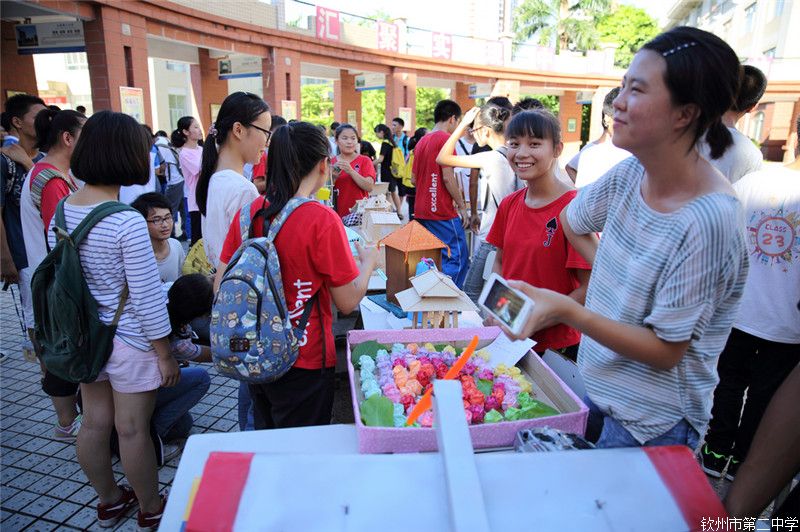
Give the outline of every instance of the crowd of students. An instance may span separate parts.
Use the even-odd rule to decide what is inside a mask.
[[[215,293],[230,260],[245,238],[264,235],[264,227],[295,197],[312,198],[332,180],[336,210],[317,202],[304,203],[287,219],[275,241],[287,305],[293,319],[313,304],[295,365],[273,384],[239,385],[240,430],[327,424],[331,419],[335,357],[331,304],[346,313],[358,307],[377,262],[377,250],[357,245],[354,257],[341,222],[358,200],[368,196],[378,178],[389,183],[389,199],[401,216],[403,209],[447,245],[441,268],[475,300],[480,293],[487,264],[536,302],[523,334],[536,340],[536,352],[552,349],[578,360],[591,412],[588,433],[600,447],[682,444],[698,451],[705,471],[734,478],[772,395],[800,360],[800,261],[798,163],[765,169],[732,125],[758,102],[767,83],[757,68],[742,68],[733,50],[717,36],[684,26],[659,35],[638,51],[618,90],[612,91],[603,108],[604,133],[565,166],[579,190],[559,173],[563,147],[559,121],[534,98],[513,103],[500,97],[465,113],[450,99],[436,104],[431,132],[419,128],[410,138],[400,117],[374,128],[382,147],[366,156],[355,126],[335,123],[330,137],[314,125],[276,117],[262,98],[242,91],[227,96],[205,140],[198,120],[183,116],[168,141],[155,138],[127,115],[103,110],[87,118],[80,112],[50,110],[36,97],[21,94],[8,99],[1,125],[15,140],[4,147],[0,162],[2,279],[19,284],[29,331],[35,330],[30,307],[30,276],[56,242],[54,225],[71,232],[100,203],[127,199],[134,209],[109,215],[93,227],[79,249],[85,280],[106,324],[119,315],[112,355],[96,381],[77,385],[43,371],[42,388],[52,400],[56,415],[55,438],[77,441],[79,463],[98,494],[98,521],[109,527],[138,503],[140,527],[157,527],[166,498],[158,493],[152,426],[158,442],[186,438],[193,423],[189,411],[209,388],[209,374],[200,366],[179,367],[178,361],[210,362],[210,350],[192,341],[207,323]],[[212,272],[184,275],[185,250],[176,236],[200,243]],[[129,486],[117,485],[111,467],[110,435],[114,429]],[[411,168],[409,185],[395,174],[396,157]],[[249,236],[241,233],[241,212],[252,220]],[[467,241],[468,229],[479,237],[471,258]]]

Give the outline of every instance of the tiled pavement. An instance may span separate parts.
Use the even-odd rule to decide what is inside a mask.
[[[3,355],[0,365],[0,464],[0,528],[1,532],[67,530],[103,530],[96,523],[96,494],[78,465],[74,444],[66,444],[52,439],[54,415],[50,401],[41,390],[39,366],[24,359],[21,350],[23,336],[10,291],[0,293],[0,351]],[[211,364],[202,364],[211,374],[211,385],[207,394],[191,411],[195,421],[192,433],[237,431],[237,382],[218,375]],[[346,378],[337,382],[334,410],[334,422],[353,423],[353,416]],[[163,466],[159,471],[160,490],[169,487],[175,474],[180,456]],[[136,530],[135,511],[130,517],[121,521],[114,530]],[[118,480],[124,479],[120,463],[115,459],[113,469]]]

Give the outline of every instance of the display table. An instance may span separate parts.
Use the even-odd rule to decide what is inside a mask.
[[[407,318],[398,318],[388,311],[366,298],[360,302],[360,310],[363,322],[363,330],[398,330],[406,328],[411,328],[412,324],[411,320]],[[477,312],[467,311],[461,313],[459,319],[459,328],[483,327],[483,320]]]

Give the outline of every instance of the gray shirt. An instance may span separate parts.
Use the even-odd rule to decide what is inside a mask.
[[[587,308],[617,322],[648,327],[662,340],[670,342],[690,341],[685,355],[673,369],[661,370],[618,354],[586,335],[582,337],[578,362],[590,398],[603,412],[619,421],[641,444],[663,434],[684,418],[702,435],[709,421],[714,389],[718,381],[716,368],[718,357],[725,345],[743,292],[747,271],[742,208],[736,197],[723,193],[712,193],[696,198],[673,213],[659,213],[646,204],[640,192],[644,169],[636,158],[629,158],[616,166],[596,182],[582,189],[568,207],[568,220],[575,233],[603,232],[595,260],[586,298]]]

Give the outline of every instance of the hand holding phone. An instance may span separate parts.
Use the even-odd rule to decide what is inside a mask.
[[[523,330],[535,304],[531,299],[521,292],[509,286],[505,279],[496,273],[492,273],[485,285],[478,302],[483,309],[507,328],[514,335],[519,336]]]

